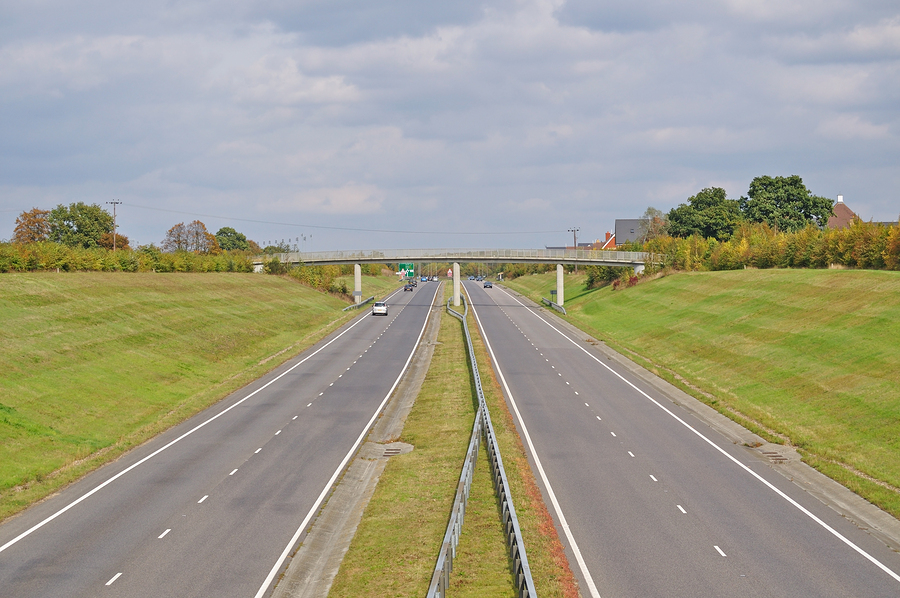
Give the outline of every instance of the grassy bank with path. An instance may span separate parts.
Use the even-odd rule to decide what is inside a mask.
[[[358,313],[340,311],[348,303],[281,277],[232,273],[176,274],[83,272],[85,273],[39,273],[0,275],[0,321],[3,327],[0,363],[0,519],[14,513],[206,407],[301,351]],[[363,287],[383,284],[379,279],[367,277]]]
[[[805,461],[900,518],[900,343],[900,272],[851,270],[775,270],[677,273],[618,291],[608,287],[585,291],[582,277],[566,275],[566,306],[569,321],[740,423],[775,442],[788,442],[799,450]],[[523,277],[504,283],[537,301],[555,287],[555,274]]]

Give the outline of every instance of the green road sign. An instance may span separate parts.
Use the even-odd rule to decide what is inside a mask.
[[[408,277],[413,277],[415,274],[415,267],[413,263],[398,263],[398,269],[403,276]]]

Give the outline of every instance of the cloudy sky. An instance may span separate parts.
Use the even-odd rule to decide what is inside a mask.
[[[101,204],[117,198],[120,231],[139,244],[159,243],[173,224],[200,218],[212,232],[229,225],[260,242],[299,238],[306,250],[424,247],[537,247],[572,242],[568,228],[580,227],[579,242],[603,236],[617,218],[639,217],[649,205],[667,211],[706,186],[722,186],[733,199],[745,194],[753,176],[799,174],[814,194],[835,198],[838,193],[863,219],[896,220],[900,211],[900,4],[895,0],[650,0],[635,2],[592,0],[455,0],[451,2],[323,0],[140,0],[0,0],[0,239],[10,237],[20,211],[79,201]]]

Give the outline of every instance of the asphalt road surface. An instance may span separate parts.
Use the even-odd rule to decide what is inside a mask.
[[[465,285],[530,456],[550,512],[554,515],[584,597],[855,597],[900,597],[900,556],[778,473],[759,454],[728,439],[583,339],[553,324],[540,310],[527,307],[501,288],[483,289],[480,284]]]
[[[0,597],[38,597],[249,597],[266,595],[291,548],[297,544],[332,485],[384,405],[416,347],[439,284],[421,284],[414,293],[394,293],[388,317],[370,315],[370,309],[314,347],[207,410],[0,526]]]

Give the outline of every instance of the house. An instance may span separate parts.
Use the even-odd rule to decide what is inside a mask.
[[[614,234],[616,246],[620,245],[641,239],[646,233],[647,229],[648,219],[615,219],[615,232]]]
[[[857,216],[843,201],[843,195],[838,195],[837,201],[833,208],[834,215],[829,218],[827,224],[827,229],[836,229],[848,227]]]
[[[834,215],[829,218],[827,224],[827,229],[839,229],[848,227],[858,216],[843,202],[843,195],[838,195],[837,200],[833,208]],[[877,222],[876,224],[881,224],[888,227],[897,225],[897,222]]]

